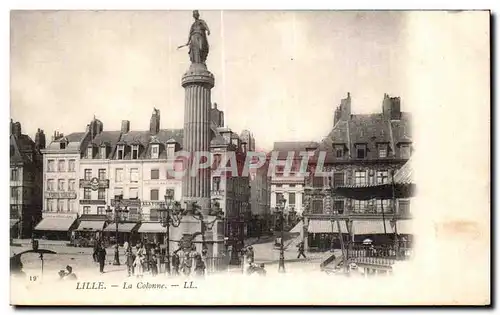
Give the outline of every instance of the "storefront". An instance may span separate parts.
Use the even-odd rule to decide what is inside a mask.
[[[164,227],[158,222],[142,222],[138,230],[139,235],[142,242],[147,243],[164,244],[166,236],[166,227]]]
[[[125,241],[134,246],[139,240],[139,236],[137,232],[139,225],[140,224],[136,222],[132,222],[118,223],[118,227],[115,222],[111,222],[105,227],[103,232],[105,244],[109,246],[110,245],[116,244],[116,239],[118,236],[118,244],[123,245]]]
[[[76,214],[66,216],[62,215],[52,216],[44,216],[43,219],[36,225],[34,234],[36,238],[46,239],[53,240],[63,240],[68,241],[70,240],[71,232],[75,229],[78,224],[76,219]]]
[[[102,233],[106,223],[106,216],[97,216],[83,215],[79,220],[79,224],[73,234],[74,236],[73,240],[75,246],[84,247],[93,247],[96,240],[102,238]]]
[[[339,231],[338,227],[340,224],[340,229],[344,242],[348,243],[349,239],[349,234],[347,228],[346,222],[342,221],[338,225],[336,221],[328,220],[311,219],[307,228],[308,234],[307,240],[308,244],[309,251],[326,251],[332,249],[341,249],[341,243],[339,237]]]

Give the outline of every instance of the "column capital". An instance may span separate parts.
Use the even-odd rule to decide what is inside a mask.
[[[202,64],[191,64],[189,69],[182,77],[181,83],[183,87],[193,84],[204,85],[208,86],[210,89],[214,87],[215,83],[214,75],[207,69],[206,65]]]

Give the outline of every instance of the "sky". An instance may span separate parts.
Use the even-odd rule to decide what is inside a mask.
[[[402,110],[411,111],[411,104],[405,98],[411,85],[407,76],[410,36],[405,12],[375,11],[345,12],[323,11],[200,11],[201,16],[212,30],[209,37],[210,49],[207,64],[216,81],[211,97],[225,113],[225,125],[238,133],[247,128],[254,134],[257,148],[271,149],[274,141],[320,141],[333,126],[333,111],[350,91],[353,113],[381,112],[383,93],[402,97]],[[103,122],[105,130],[119,130],[121,120],[130,120],[132,130],[147,130],[154,106],[161,111],[161,128],[183,128],[184,91],[180,84],[181,77],[190,65],[186,48],[177,50],[178,46],[186,43],[192,19],[192,11],[11,11],[11,118],[21,122],[24,132],[33,137],[39,127],[50,137],[56,130],[65,134],[83,131],[94,116]]]

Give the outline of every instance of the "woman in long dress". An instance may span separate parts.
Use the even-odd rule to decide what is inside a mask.
[[[137,277],[143,277],[144,269],[144,260],[145,252],[144,247],[140,247],[137,252],[136,254],[136,258],[134,262],[134,272]]]
[[[209,51],[209,46],[207,38],[207,35],[210,35],[210,31],[205,21],[199,18],[199,13],[196,9],[193,14],[194,21],[190,29],[189,37],[187,45],[189,46],[189,53],[190,59],[192,63],[203,63],[206,61]]]

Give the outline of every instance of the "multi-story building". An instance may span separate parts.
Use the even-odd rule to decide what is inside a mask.
[[[22,133],[21,122],[14,122],[11,119],[10,126],[10,228],[11,238],[24,238],[31,237],[34,226],[41,219],[42,197],[43,159],[40,150],[45,147],[45,135],[43,130],[38,129],[34,141],[27,135]]]
[[[401,112],[401,101],[399,97],[383,96],[382,113],[366,114],[351,114],[351,98],[349,93],[334,113],[334,127],[321,143],[316,153],[326,152],[323,171],[329,176],[314,176],[315,164],[311,163],[309,170],[311,174],[306,180],[306,188],[305,235],[308,239],[308,246],[330,248],[331,239],[338,231],[336,226],[328,220],[335,219],[342,219],[341,233],[349,235],[350,239],[356,241],[364,237],[381,238],[392,232],[389,220],[410,215],[402,209],[406,201],[380,200],[358,200],[345,198],[334,193],[336,187],[347,186],[356,187],[386,183],[391,180],[393,172],[401,167],[410,157],[412,149],[411,128],[411,119],[409,113]]]
[[[303,209],[303,202],[305,178],[305,174],[300,172],[300,168],[302,157],[301,153],[306,152],[314,153],[318,146],[317,142],[275,142],[271,153],[276,155],[277,162],[272,173],[271,182],[271,188],[270,205],[272,213],[274,214],[279,200],[283,197],[286,201],[284,212],[286,228],[291,228],[298,216],[302,215]],[[279,218],[273,214],[273,224],[275,228]],[[287,165],[285,164],[289,164],[290,172],[286,171]]]
[[[250,169],[250,204],[252,216],[249,229],[249,236],[260,236],[270,231],[272,221],[270,204],[271,194],[271,179],[268,173],[268,162],[266,162],[262,167]]]

